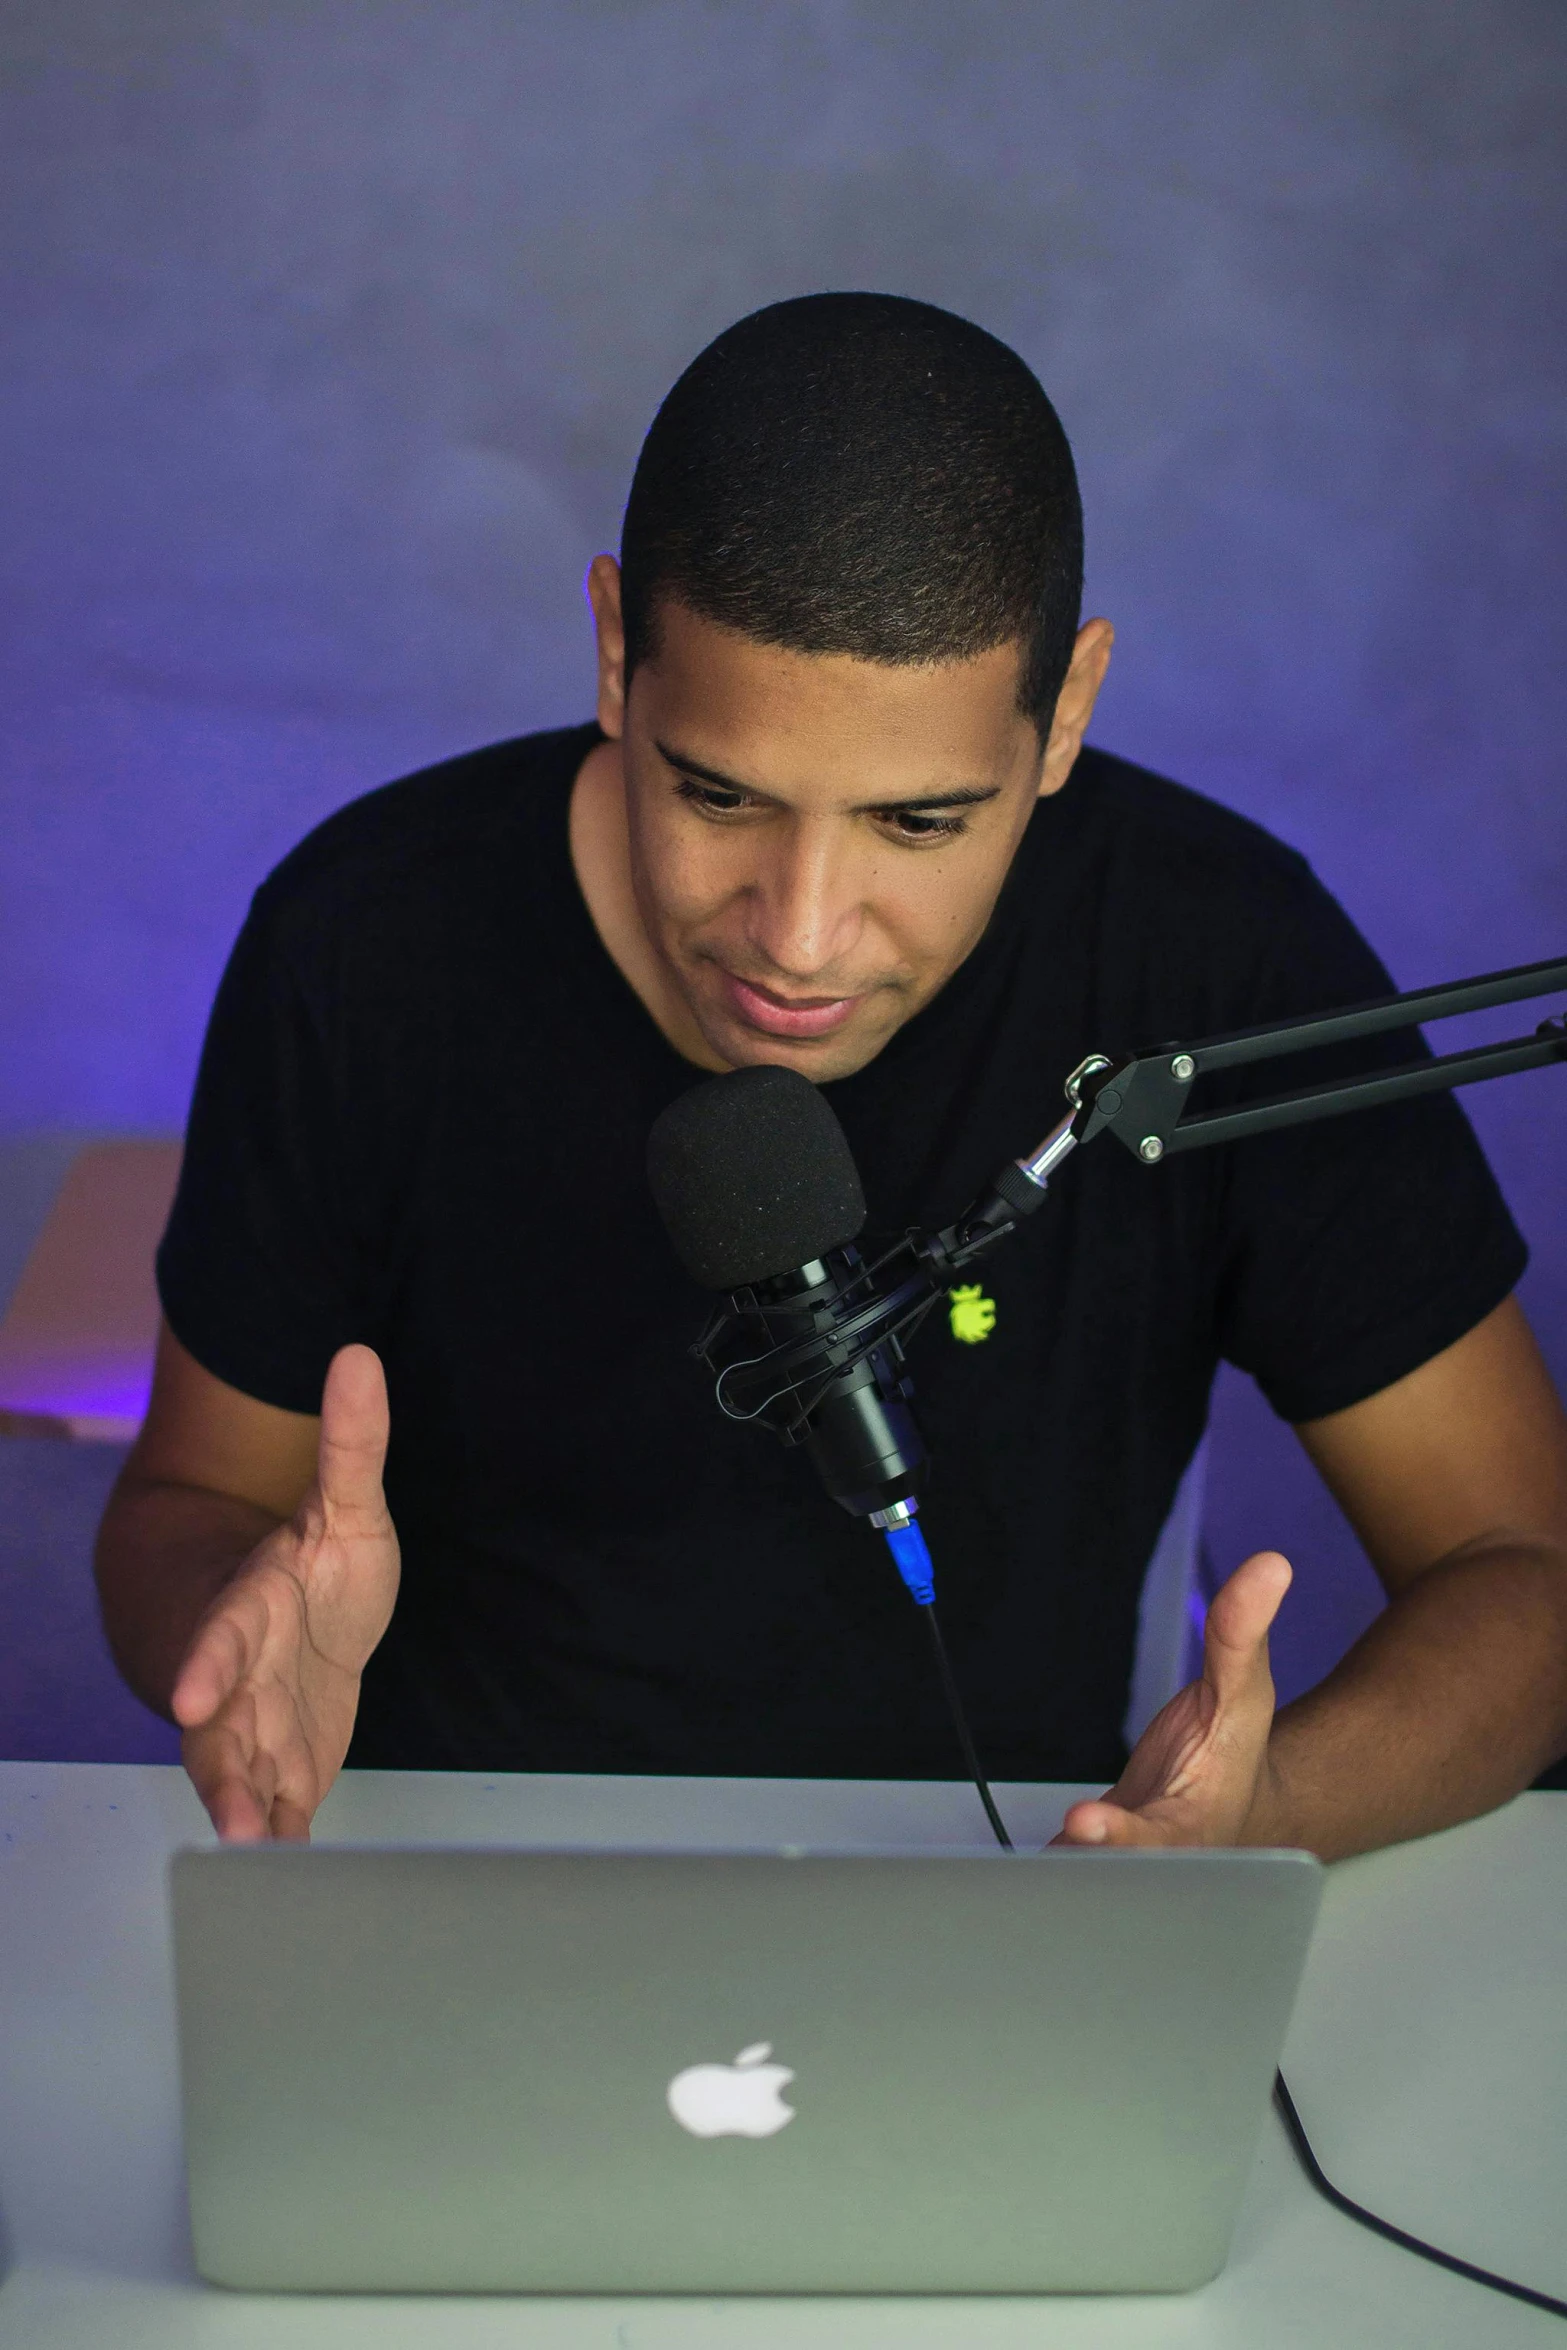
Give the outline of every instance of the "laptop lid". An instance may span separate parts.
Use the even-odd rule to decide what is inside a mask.
[[[267,1847],[182,1852],[171,1864],[186,2144],[197,2265],[210,2280],[245,2288],[638,2292],[1000,2292],[1176,2290],[1206,2281],[1223,2264],[1309,1939],[1323,1871],[1303,1853],[647,1853]]]

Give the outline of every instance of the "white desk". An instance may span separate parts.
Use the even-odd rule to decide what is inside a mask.
[[[312,2350],[374,2344],[377,2350],[786,2350],[823,2343],[835,2350],[1020,2350],[1025,2346],[1379,2350],[1567,2342],[1561,2322],[1447,2276],[1353,2227],[1312,2194],[1270,2117],[1228,2270],[1194,2297],[998,2301],[270,2298],[222,2294],[194,2281],[186,2244],[164,1891],[165,1856],[204,1835],[203,1817],[180,1773],[150,1766],[0,1765],[0,2200],[15,2265],[0,2291],[0,2344],[23,2350]],[[1466,2256],[1567,2297],[1567,1795],[1528,1795],[1488,1821],[1334,1870],[1284,2066],[1329,2175],[1387,2216]],[[320,1816],[320,1839],[460,1843],[971,1842],[974,1796],[962,1787],[455,1777],[365,1773],[345,1779]],[[1075,1790],[998,1789],[1020,1841],[1044,1841]]]

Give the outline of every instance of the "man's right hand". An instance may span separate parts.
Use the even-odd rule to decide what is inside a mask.
[[[400,1553],[381,1483],[390,1424],[381,1362],[368,1347],[353,1344],[340,1350],[329,1367],[323,1394],[316,1481],[291,1519],[266,1536],[213,1602],[190,1643],[173,1686],[170,1708],[182,1730],[184,1765],[222,1839],[306,1838],[314,1812],[343,1764],[355,1718],[362,1670],[389,1623],[399,1583]]]

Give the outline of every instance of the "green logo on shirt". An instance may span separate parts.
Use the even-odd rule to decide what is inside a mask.
[[[951,1292],[950,1325],[954,1338],[966,1344],[975,1344],[987,1339],[995,1326],[997,1309],[995,1301],[984,1294],[980,1284],[955,1287]]]

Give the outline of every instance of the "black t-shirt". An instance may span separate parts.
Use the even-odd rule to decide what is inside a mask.
[[[385,1359],[393,1413],[387,1488],[404,1552],[394,1623],[368,1668],[351,1760],[368,1766],[951,1777],[953,1746],[920,1624],[879,1539],[828,1500],[804,1459],[721,1417],[688,1349],[711,1305],[678,1267],[643,1176],[648,1127],[698,1072],[671,1049],[603,950],[574,880],[566,834],[570,786],[596,728],[506,742],[417,775],[346,807],[311,835],[260,889],[218,995],[195,1095],[183,1176],[158,1269],[170,1326],[223,1381],[281,1408],[313,1413],[332,1351],[363,1339]],[[923,1509],[947,1629],[982,1754],[998,1778],[1114,1777],[1145,1563],[1203,1426],[1217,1359],[1239,1363],[1292,1421],[1337,1411],[1388,1385],[1469,1330],[1518,1280],[1525,1253],[1461,1112],[1445,1095],[1142,1166],[1110,1136],[1072,1157],[1043,1208],[982,1265],[995,1328],[966,1343],[938,1311],[910,1356],[933,1465]],[[1062,1114],[1062,1080],[1084,1055],[1206,1035],[1388,991],[1388,976],[1300,857],[1216,804],[1092,749],[1060,793],[1038,805],[985,937],[941,993],[862,1071],[827,1088],[863,1172],[872,1238],[951,1220],[1003,1162],[1035,1144]],[[1209,1099],[1274,1090],[1277,1063]],[[1359,1053],[1406,1058],[1407,1034]],[[1346,1064],[1316,1056],[1290,1083]]]

